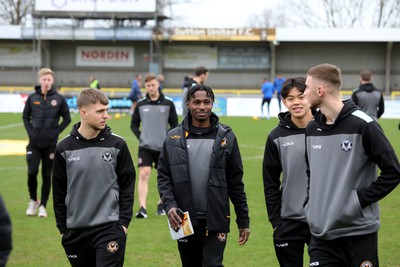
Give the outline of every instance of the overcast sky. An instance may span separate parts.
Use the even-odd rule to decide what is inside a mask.
[[[250,16],[259,16],[265,8],[275,6],[279,0],[198,0],[191,0],[191,4],[184,4],[174,5],[173,16],[179,18],[172,22],[174,26],[183,27],[210,28],[234,28],[247,27]]]

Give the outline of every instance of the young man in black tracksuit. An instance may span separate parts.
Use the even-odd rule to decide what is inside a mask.
[[[169,131],[165,140],[159,160],[158,173],[158,189],[172,228],[178,229],[182,221],[177,212],[177,208],[188,212],[194,226],[194,234],[178,240],[178,247],[183,266],[222,266],[223,256],[230,224],[230,199],[234,206],[237,217],[236,221],[239,229],[239,245],[244,245],[247,241],[250,233],[247,200],[242,179],[243,169],[238,143],[232,129],[220,123],[218,118],[212,111],[214,95],[210,87],[203,85],[196,85],[188,91],[187,100],[188,113],[181,125]]]
[[[359,106],[361,110],[367,114],[371,117],[376,121],[383,115],[384,111],[384,100],[382,92],[373,85],[371,81],[372,74],[370,70],[365,70],[360,73],[360,81],[361,85],[353,91],[352,98],[355,104]]]
[[[81,92],[77,103],[82,121],[74,125],[71,134],[58,143],[55,156],[52,177],[54,210],[57,226],[62,235],[62,244],[72,266],[123,266],[126,240],[127,229],[131,220],[134,197],[135,170],[127,144],[123,138],[112,133],[110,128],[106,124],[108,117],[108,99],[104,92],[91,88]]]
[[[321,64],[310,69],[307,74],[305,94],[310,102],[311,108],[319,108],[320,110],[306,128],[306,145],[309,180],[308,198],[306,202],[305,211],[312,235],[309,247],[310,261],[310,266],[348,267],[369,266],[379,267],[378,252],[378,240],[377,233],[380,227],[380,218],[378,201],[387,195],[400,183],[400,165],[393,148],[378,123],[356,106],[351,99],[342,101],[340,94],[341,82],[340,70],[336,66],[329,64]]]
[[[288,111],[278,114],[279,125],[271,131],[266,142],[264,154],[263,167],[263,177],[266,205],[270,222],[274,230],[273,239],[276,255],[281,267],[303,266],[304,244],[309,244],[310,236],[310,231],[305,216],[303,204],[307,195],[307,185],[306,164],[304,160],[305,150],[305,129],[308,123],[314,118],[308,101],[304,95],[305,87],[305,78],[301,77],[296,78],[290,78],[285,81],[281,89],[282,101]],[[282,182],[280,178],[282,173]]]
[[[35,87],[35,93],[29,95],[23,111],[23,119],[24,125],[29,137],[29,143],[27,147],[27,151],[26,158],[28,166],[28,185],[30,200],[26,211],[26,215],[31,216],[35,215],[39,207],[38,217],[47,217],[46,206],[50,191],[51,185],[51,170],[53,162],[55,149],[59,134],[64,130],[71,121],[69,109],[65,98],[59,94],[53,85],[54,79],[54,75],[51,69],[43,68],[38,73],[39,85]],[[42,185],[40,202],[37,197],[37,185],[38,187],[37,176],[39,169],[40,161],[42,161],[42,177],[43,181]],[[64,120],[59,124],[60,117]]]
[[[144,83],[147,93],[145,98],[139,100],[132,117],[131,124],[131,129],[139,141],[139,151],[138,160],[139,174],[138,187],[139,209],[136,214],[136,218],[147,218],[147,204],[148,186],[151,173],[151,169],[154,163],[156,169],[162,145],[168,130],[168,123],[171,129],[178,125],[178,118],[174,104],[171,98],[164,96],[158,89],[159,84],[155,74],[151,73],[146,75]],[[156,215],[165,215],[165,212],[161,204],[159,200]]]

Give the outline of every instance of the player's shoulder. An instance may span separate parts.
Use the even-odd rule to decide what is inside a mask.
[[[168,101],[173,102],[173,99],[172,98],[168,96],[164,96],[164,99]]]
[[[144,97],[137,100],[137,105],[141,105],[147,102],[144,100],[148,100]]]

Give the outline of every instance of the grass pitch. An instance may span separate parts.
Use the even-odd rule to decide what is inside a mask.
[[[231,232],[228,237],[228,244],[225,252],[224,261],[225,266],[245,266],[249,267],[268,266],[279,266],[276,259],[272,242],[272,230],[268,220],[265,205],[261,172],[261,167],[264,147],[267,136],[271,129],[277,125],[277,118],[254,120],[249,117],[221,117],[221,122],[230,125],[233,129],[237,136],[243,160],[245,174],[244,181],[249,204],[251,224],[250,223],[251,234],[248,243],[242,247],[237,245],[238,233],[234,213],[232,215]],[[3,196],[12,219],[13,229],[13,249],[7,266],[16,266],[39,267],[70,266],[61,245],[61,238],[55,224],[54,214],[52,208],[52,195],[48,204],[48,218],[28,217],[25,212],[29,198],[27,183],[27,170],[25,156],[0,156],[0,192]],[[148,199],[148,212],[149,218],[144,220],[133,219],[128,231],[127,247],[125,258],[125,266],[140,266],[144,267],[165,266],[180,266],[180,262],[176,242],[171,239],[167,226],[166,216],[155,216],[158,197],[156,185],[156,174],[154,170],[151,176]],[[400,234],[398,230],[400,215],[400,189],[398,188],[380,202],[381,210],[381,229],[379,233],[379,254],[381,266],[400,266]],[[23,126],[21,114],[0,113],[0,139],[21,140],[27,141],[27,135]],[[108,124],[116,134],[123,136],[129,144],[130,150],[136,166],[137,166],[138,143],[130,129],[130,116],[122,115],[120,119],[111,119]],[[400,154],[400,143],[398,126],[398,120],[382,119],[380,123],[399,156]],[[72,117],[73,123],[79,121],[79,115],[74,113]],[[72,123],[59,137],[64,137],[71,129]],[[135,196],[134,214],[138,208],[137,196]],[[41,184],[41,177],[39,173],[39,191]],[[304,266],[308,266],[306,255]]]

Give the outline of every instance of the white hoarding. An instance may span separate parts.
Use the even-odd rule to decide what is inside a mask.
[[[112,67],[134,67],[134,47],[114,47],[92,46],[78,46],[76,52],[76,65],[79,66],[105,67],[103,66]]]
[[[28,95],[24,94],[2,94],[0,98],[0,112],[22,113],[23,110],[27,99]]]
[[[156,0],[36,0],[35,5],[35,11],[43,11],[76,12],[141,12],[156,12]]]

